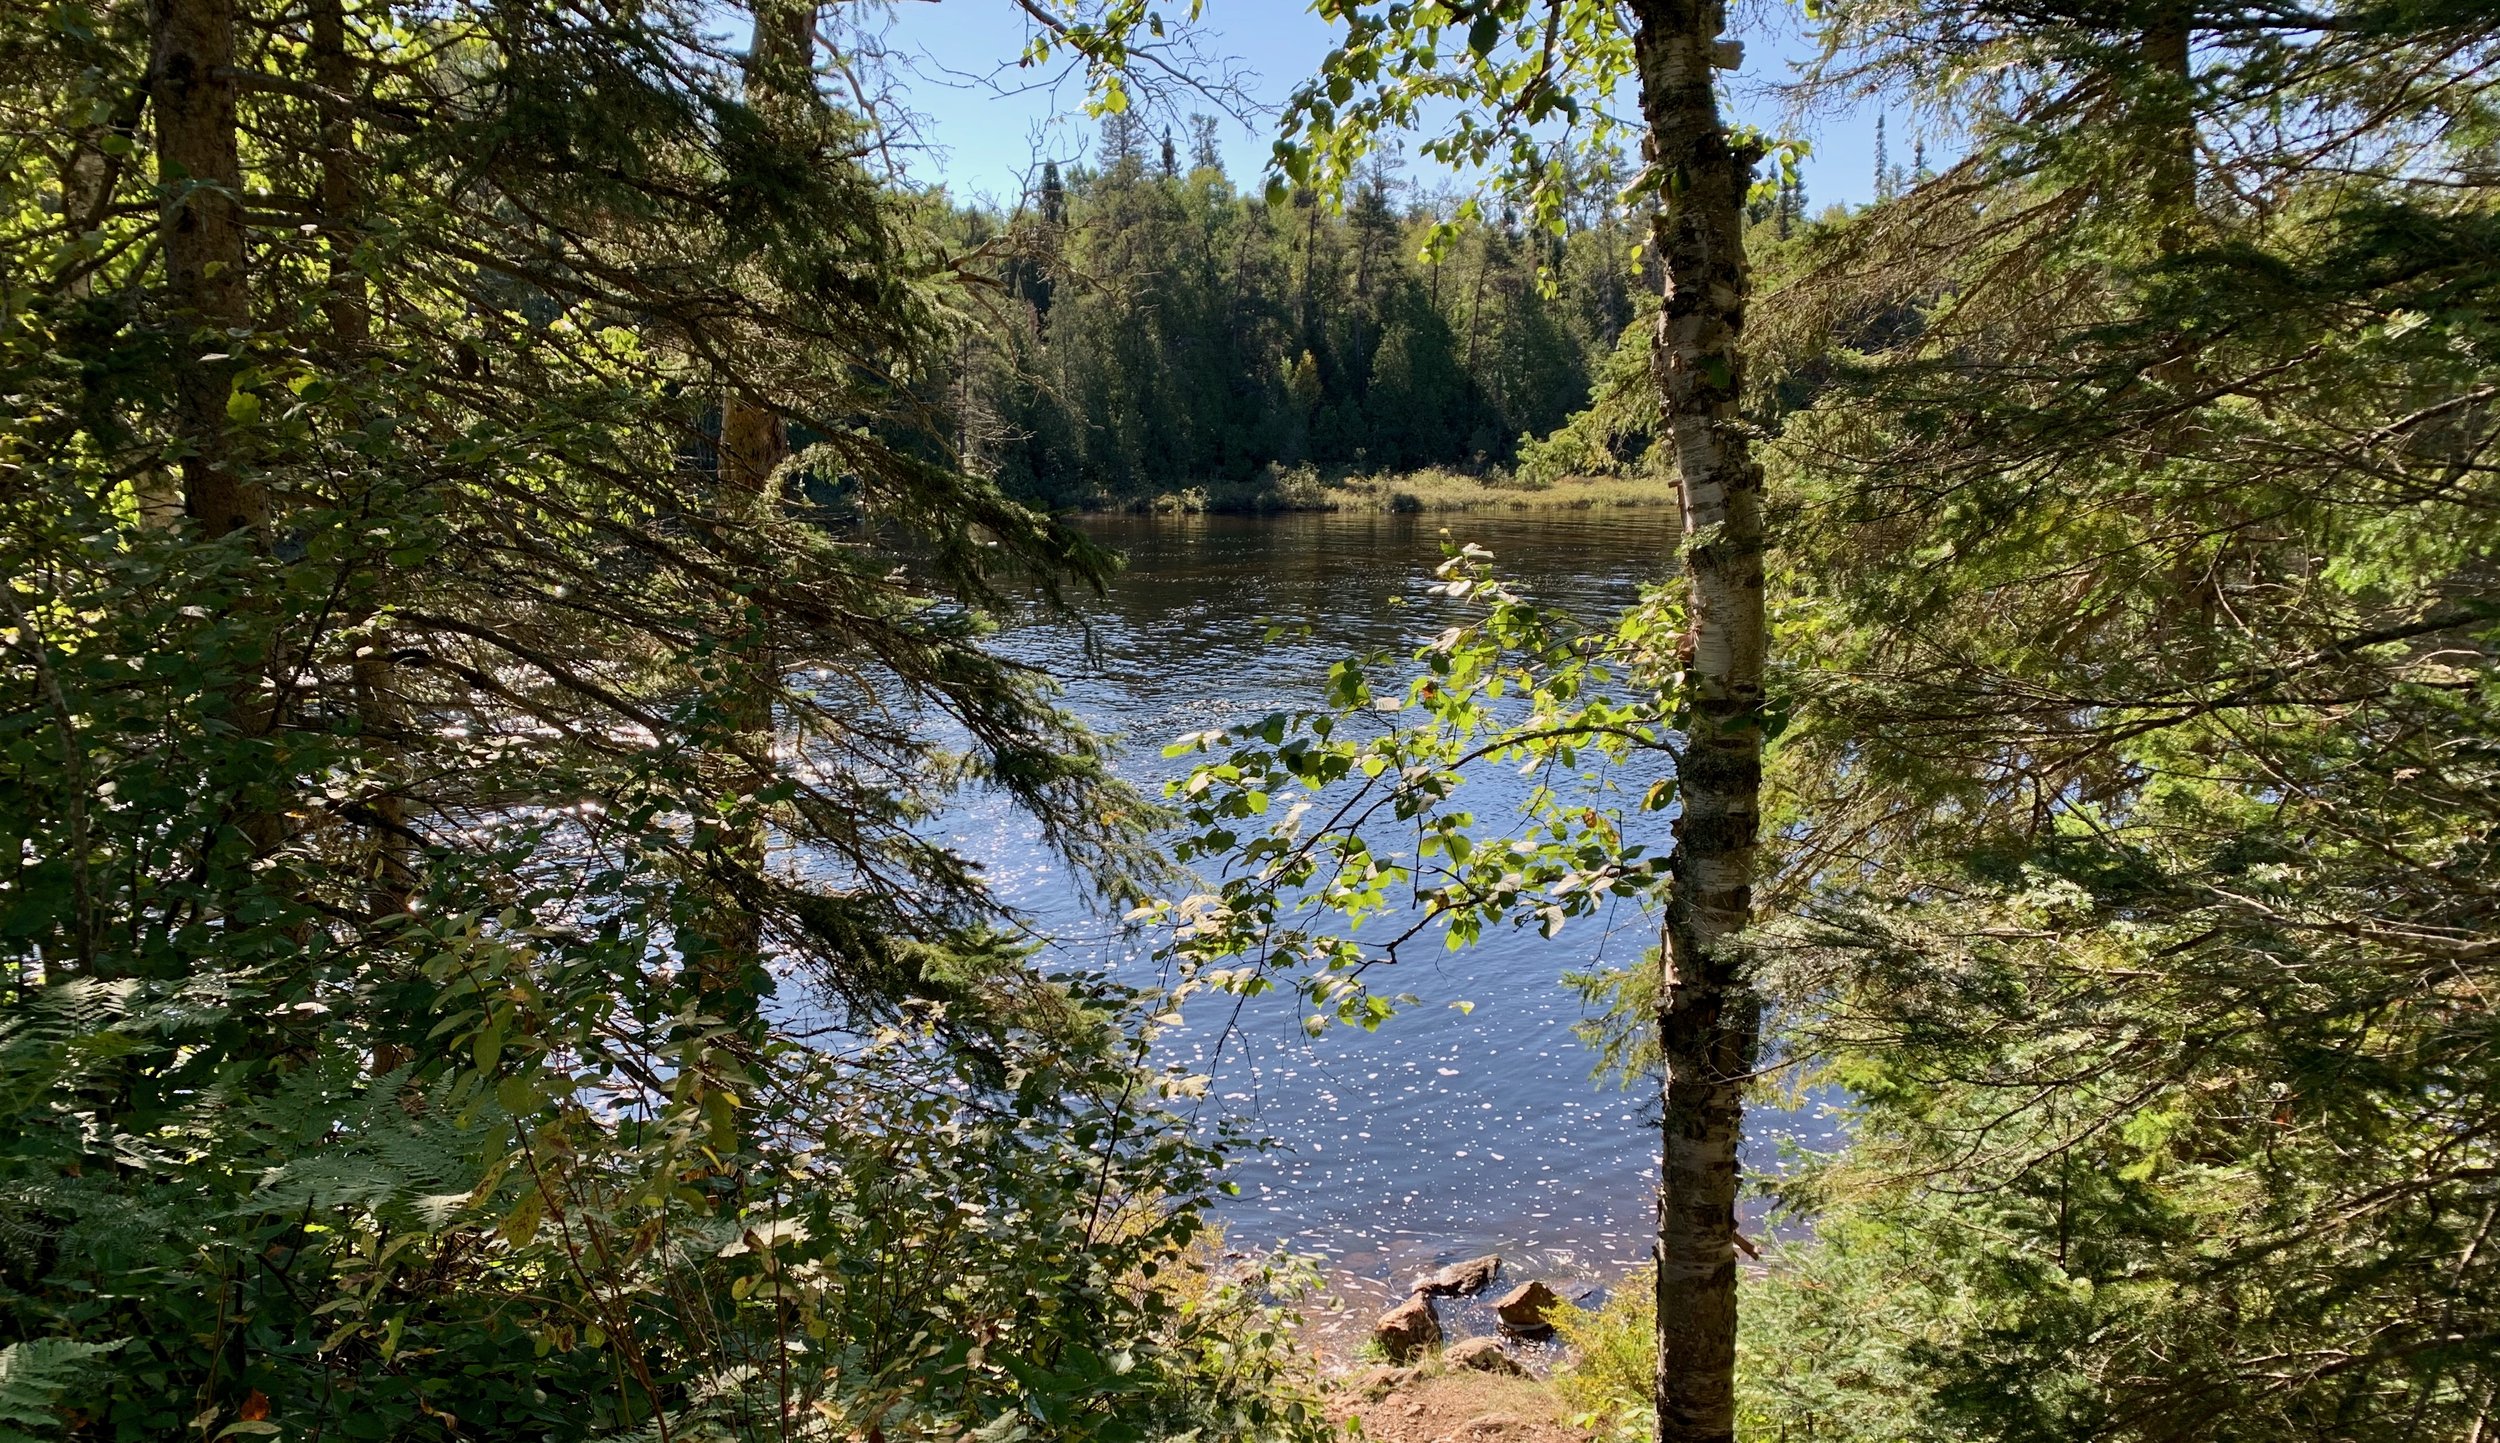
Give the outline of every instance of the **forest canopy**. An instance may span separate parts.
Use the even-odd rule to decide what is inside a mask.
[[[1522,441],[1542,437],[1587,403],[1591,372],[1632,324],[1643,285],[1633,253],[1636,231],[1620,207],[1621,163],[1599,158],[1581,172],[1564,234],[1523,227],[1517,215],[1460,219],[1456,197],[1428,198],[1385,168],[1370,173],[1339,210],[1300,190],[1279,204],[1239,190],[1221,169],[1206,116],[1183,146],[1126,112],[1106,116],[1096,155],[1066,168],[1045,160],[1033,189],[1011,213],[959,209],[949,219],[959,243],[996,261],[1002,288],[957,359],[948,397],[961,455],[1012,494],[1047,504],[1119,504],[1208,482],[1243,482],[1273,467],[1388,474],[1444,466],[1481,474],[1514,464]]]
[[[12,965],[0,1041],[11,1109],[0,1152],[0,1420],[16,1437],[568,1437],[1300,1435],[1318,1426],[1287,1378],[1257,1278],[1219,1286],[1189,1267],[1224,1144],[1159,1111],[1138,999],[1098,978],[1043,976],[976,870],[918,824],[966,784],[1009,797],[1076,873],[1117,894],[1152,874],[1143,806],[1104,771],[1102,746],[981,640],[1002,585],[1050,597],[1100,584],[1108,557],[955,464],[911,378],[939,372],[966,322],[941,235],[866,162],[867,130],[819,90],[808,10],[759,6],[751,45],[723,52],[697,5],[399,6],[175,0],[0,10],[0,110],[11,155],[0,189],[0,551],[7,558],[0,927]]]

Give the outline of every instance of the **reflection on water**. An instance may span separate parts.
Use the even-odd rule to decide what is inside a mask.
[[[1505,1255],[1506,1279],[1609,1280],[1646,1260],[1655,1171],[1655,1094],[1592,1081],[1593,1056],[1572,1034],[1583,1007],[1558,981],[1565,971],[1634,959],[1655,940],[1656,921],[1626,904],[1609,916],[1575,921],[1550,941],[1531,929],[1493,933],[1472,949],[1402,964],[1379,988],[1422,999],[1371,1035],[1343,1027],[1306,1037],[1290,996],[1202,999],[1160,1044],[1166,1055],[1215,1074],[1211,1098],[1277,1142],[1234,1170],[1241,1192],[1223,1214],[1234,1247],[1285,1245],[1324,1258],[1352,1326],[1367,1324],[1376,1302],[1434,1263],[1490,1251]],[[1183,765],[1159,756],[1172,736],[1317,702],[1328,665],[1352,652],[1411,643],[1445,626],[1447,613],[1424,593],[1447,524],[1458,540],[1481,542],[1530,597],[1591,615],[1619,606],[1661,575],[1675,541],[1667,510],[1457,517],[1305,515],[1264,518],[1111,518],[1088,527],[1130,563],[1082,624],[1034,624],[1006,638],[1005,647],[1069,680],[1066,703],[1097,726],[1125,738],[1122,773],[1153,792]],[[1115,926],[1084,908],[1022,818],[1003,806],[974,803],[950,820],[954,843],[989,864],[999,891],[1056,936],[1066,962],[1130,969],[1149,966]],[[1774,1131],[1811,1144],[1829,1135],[1817,1117],[1757,1117],[1748,1166],[1775,1164]],[[1267,622],[1309,630],[1271,641]]]

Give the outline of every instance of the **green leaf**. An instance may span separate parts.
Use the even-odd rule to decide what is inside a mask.
[[[0,1419],[53,1431],[62,1424],[56,1410],[59,1397],[82,1380],[95,1359],[123,1347],[127,1340],[93,1343],[57,1338],[39,1338],[0,1349]]]

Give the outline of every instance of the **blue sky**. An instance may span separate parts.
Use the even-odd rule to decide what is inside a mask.
[[[1031,24],[1006,0],[893,0],[885,34],[907,109],[919,117],[919,146],[902,157],[915,178],[943,182],[958,194],[1011,203],[1040,156],[1066,161],[1091,153],[1097,126],[1084,112],[1085,88],[1081,74],[1014,70]],[[1772,132],[1804,138],[1814,149],[1802,168],[1812,206],[1872,199],[1875,110],[1871,107],[1797,120],[1764,82],[1785,78],[1789,65],[1808,53],[1791,4],[1754,6],[1738,34],[1747,42],[1747,64],[1728,92],[1735,115]],[[1302,0],[1206,0],[1201,47],[1232,67],[1254,101],[1273,107],[1315,68],[1332,43],[1330,28]],[[1248,125],[1229,118],[1223,124],[1223,157],[1236,185],[1256,185],[1268,157],[1271,135],[1264,117],[1253,115]],[[1181,111],[1212,109],[1203,99],[1180,95],[1173,104]],[[1906,163],[1910,142],[1896,133],[1891,158]],[[1410,179],[1436,180],[1410,166]]]

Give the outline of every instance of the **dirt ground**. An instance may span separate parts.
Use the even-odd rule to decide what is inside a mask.
[[[1360,1437],[1379,1443],[1587,1443],[1587,1434],[1568,1426],[1562,1401],[1543,1380],[1472,1372],[1381,1368],[1368,1369],[1338,1381],[1330,1395],[1330,1416],[1340,1421],[1359,1419]]]

